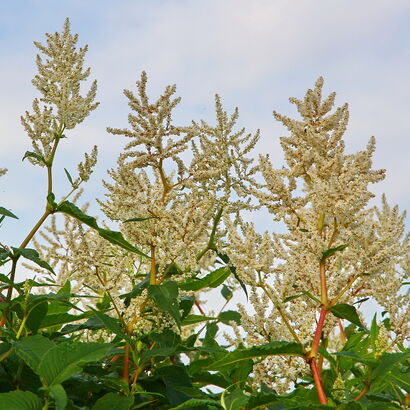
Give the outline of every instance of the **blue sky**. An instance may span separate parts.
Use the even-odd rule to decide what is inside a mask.
[[[30,149],[29,140],[24,134],[19,118],[37,94],[30,82],[35,72],[35,49],[31,41],[43,41],[45,32],[61,31],[65,16],[70,18],[73,32],[79,33],[81,43],[90,45],[86,61],[92,70],[91,78],[98,79],[100,107],[75,130],[68,134],[57,157],[56,196],[61,196],[69,189],[63,171],[64,167],[74,172],[78,163],[95,143],[99,146],[100,158],[94,175],[86,187],[85,199],[92,201],[91,213],[98,214],[93,198],[103,196],[101,181],[109,167],[115,167],[116,158],[127,141],[121,137],[106,134],[105,127],[126,127],[128,108],[121,89],[133,87],[142,70],[148,71],[150,93],[156,97],[166,84],[176,83],[182,100],[176,114],[176,122],[186,124],[192,119],[204,119],[213,123],[213,95],[218,92],[228,110],[238,106],[241,114],[239,124],[251,131],[261,128],[262,138],[254,154],[270,152],[274,163],[281,164],[282,158],[278,140],[287,131],[272,118],[272,109],[295,117],[296,111],[288,102],[289,96],[301,97],[320,75],[324,75],[326,92],[337,91],[337,105],[349,102],[351,118],[346,137],[346,151],[353,152],[362,149],[373,134],[377,143],[374,167],[387,169],[387,179],[372,189],[378,195],[385,191],[390,202],[399,204],[401,209],[410,209],[410,131],[409,126],[410,98],[410,2],[406,0],[379,1],[275,0],[178,0],[66,1],[14,1],[8,0],[1,3],[0,26],[1,75],[0,80],[0,167],[7,167],[10,172],[0,180],[0,205],[10,208],[20,217],[19,221],[7,220],[0,232],[0,240],[16,247],[42,212],[46,177],[44,170],[21,161],[24,152]],[[261,213],[253,217],[258,224],[265,227],[267,214]]]

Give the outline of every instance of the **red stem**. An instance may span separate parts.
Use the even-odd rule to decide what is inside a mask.
[[[317,354],[318,349],[320,342],[321,337],[326,316],[328,312],[323,306],[320,313],[320,315],[319,320],[317,326],[312,345],[311,351],[309,357],[314,358]]]
[[[201,314],[205,316],[206,315],[204,311],[201,306],[197,300],[195,300],[195,304],[198,309],[199,310]]]
[[[122,380],[128,384],[129,382],[129,356],[130,350],[129,352],[130,347],[129,347],[128,343],[127,343],[124,348],[123,368],[122,376]]]
[[[314,380],[318,395],[320,403],[325,405],[327,404],[327,400],[326,396],[321,379],[321,377],[317,367],[316,361],[317,360],[313,358],[309,363],[310,367]]]

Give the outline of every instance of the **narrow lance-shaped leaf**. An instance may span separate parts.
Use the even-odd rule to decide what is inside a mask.
[[[151,216],[149,217],[136,217],[128,219],[122,222],[126,223],[133,222],[138,222],[153,219],[158,217],[154,216]]]
[[[230,268],[226,266],[217,269],[207,275],[203,278],[198,280],[191,280],[184,283],[180,285],[181,289],[186,290],[197,291],[206,288],[206,287],[215,288],[224,282],[231,273]]]
[[[246,287],[246,286],[239,276],[237,275],[236,271],[236,267],[232,266],[229,266],[230,271],[231,271],[235,278],[239,283],[245,294],[248,300],[248,293]],[[223,262],[228,263],[230,262],[228,255],[218,252],[216,252],[218,256]]]
[[[52,267],[46,262],[40,258],[39,254],[35,249],[25,248],[16,248],[12,247],[15,256],[21,256],[25,258],[30,260],[38,265],[43,268],[46,269],[54,274],[54,271]]]
[[[338,246],[337,247],[328,249],[322,253],[322,261],[323,261],[336,253],[337,252],[342,251],[348,246],[345,244]]]
[[[94,229],[98,232],[100,236],[112,243],[121,247],[129,251],[148,258],[150,257],[143,252],[126,241],[121,232],[113,231],[104,229],[99,227],[95,218],[87,215],[82,212],[77,206],[72,203],[68,201],[64,201],[57,207],[56,211],[64,213],[71,216]]]
[[[67,178],[73,188],[74,184],[72,178],[70,174],[67,170],[68,169],[64,168],[65,173]]]
[[[250,359],[250,358],[265,357],[273,355],[285,355],[304,356],[304,350],[302,345],[294,342],[278,341],[274,341],[267,344],[255,346],[245,349],[238,349],[225,355],[222,359],[216,361],[211,365],[209,366],[208,370],[219,370],[233,365],[237,366],[239,362]]]
[[[46,164],[44,157],[34,152],[28,151],[26,151],[22,159],[22,161],[27,158],[33,158],[40,162],[41,163]]]
[[[0,215],[2,215],[13,218],[18,219],[20,219],[10,211],[3,207],[0,207]]]

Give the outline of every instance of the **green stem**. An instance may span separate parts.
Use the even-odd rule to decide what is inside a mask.
[[[291,325],[285,313],[282,309],[280,305],[270,294],[264,285],[260,282],[259,285],[263,290],[272,302],[279,313],[285,325],[293,337],[295,341],[301,345],[303,348],[303,345],[301,341]]]
[[[49,195],[52,191],[53,183],[52,171],[52,167],[56,151],[59,143],[60,137],[56,137],[54,140],[54,144],[49,158],[46,165],[47,167],[48,183],[48,187],[47,192]],[[60,135],[63,131],[63,127],[62,129]]]
[[[25,326],[25,324],[29,315],[27,314],[26,314],[23,319],[21,323],[17,333],[16,336],[17,341],[20,337],[23,330]]]
[[[7,351],[1,356],[0,357],[0,362],[1,362],[11,355],[14,349],[12,346],[8,351]]]
[[[221,207],[215,216],[212,229],[208,243],[204,249],[197,255],[196,260],[198,261],[210,250],[214,250],[215,248],[215,242],[214,244],[217,227],[219,223],[223,213],[223,207]]]

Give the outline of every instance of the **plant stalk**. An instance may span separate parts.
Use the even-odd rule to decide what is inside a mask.
[[[319,400],[321,404],[327,405],[327,400],[326,396],[321,379],[321,377],[317,366],[315,357],[309,361],[309,365],[313,376],[315,385],[317,390]]]

